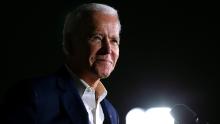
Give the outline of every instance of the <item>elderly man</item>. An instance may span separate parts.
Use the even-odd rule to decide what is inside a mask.
[[[121,27],[119,18],[116,10],[113,8],[107,5],[95,3],[88,3],[80,6],[76,9],[68,14],[65,21],[63,32],[63,48],[65,55],[65,65],[55,73],[47,76],[26,80],[18,84],[12,92],[6,99],[5,104],[1,105],[4,109],[3,117],[4,123],[15,124],[119,124],[119,119],[118,114],[110,102],[106,98],[107,92],[104,86],[99,79],[107,78],[114,69],[119,56],[119,44],[120,36],[119,36]]]

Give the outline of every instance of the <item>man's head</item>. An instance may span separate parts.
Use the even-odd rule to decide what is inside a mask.
[[[67,15],[64,27],[63,34],[63,41],[64,51],[66,55],[68,62],[69,66],[71,67],[74,72],[83,77],[98,78],[105,78],[109,76],[112,71],[113,71],[119,56],[119,42],[120,38],[119,34],[120,34],[121,27],[118,15],[116,10],[109,6],[102,4],[91,3],[82,5],[72,12]]]

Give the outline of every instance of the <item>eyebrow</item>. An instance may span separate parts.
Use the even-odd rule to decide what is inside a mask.
[[[103,37],[106,35],[103,33],[98,32],[96,31],[97,32],[93,32],[88,36],[90,37],[95,35],[99,35]],[[120,36],[116,36],[114,34],[111,38],[110,36],[110,39],[114,39],[118,41],[120,41]]]

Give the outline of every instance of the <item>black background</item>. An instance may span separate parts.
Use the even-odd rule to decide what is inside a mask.
[[[201,119],[206,120],[213,124],[218,122],[217,116],[218,110],[217,102],[219,98],[217,82],[219,82],[217,65],[218,51],[217,40],[219,36],[219,15],[218,8],[214,7],[215,3],[199,5],[189,6],[191,3],[186,3],[188,6],[180,6],[184,3],[167,4],[157,2],[153,3],[145,2],[136,2],[105,2],[115,7],[118,11],[120,16],[122,27],[120,50],[120,56],[117,67],[110,77],[104,81],[108,90],[108,97],[117,109],[121,117],[121,122],[125,124],[125,115],[132,107],[139,107],[146,109],[150,107],[163,106],[167,106],[171,107],[176,104],[186,104],[198,114]],[[8,46],[8,75],[7,84],[5,81],[1,83],[1,94],[16,81],[26,78],[47,74],[56,70],[62,65],[63,57],[61,53],[62,31],[65,14],[76,6],[83,2],[65,0],[61,2],[28,1],[9,3],[10,7],[6,10],[7,14],[7,18],[10,25],[9,29]]]

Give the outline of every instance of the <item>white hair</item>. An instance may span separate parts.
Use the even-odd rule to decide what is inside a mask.
[[[110,15],[117,16],[118,18],[118,14],[117,10],[110,6],[104,4],[94,3],[87,3],[80,6],[73,11],[67,14],[64,25],[63,32],[63,49],[65,54],[68,54],[71,48],[71,42],[75,42],[71,40],[70,40],[71,35],[75,34],[74,38],[75,37],[77,37],[77,35],[79,28],[79,23],[84,20],[82,20],[82,19],[89,14],[91,14],[91,12],[99,12]],[[119,27],[121,30],[121,25],[119,20]]]

